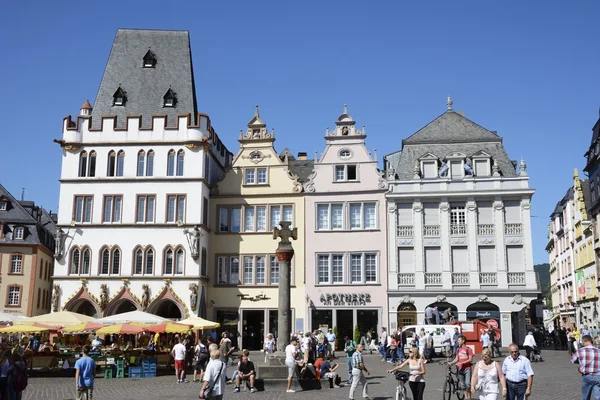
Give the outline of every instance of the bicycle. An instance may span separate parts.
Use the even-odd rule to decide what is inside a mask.
[[[440,362],[439,365],[447,365],[448,369],[447,368],[446,379],[443,386],[443,400],[450,400],[455,393],[458,400],[463,400],[464,398],[465,385],[464,384],[459,377],[458,366],[454,366],[453,370],[453,366],[446,362]]]
[[[395,400],[408,400],[408,399],[405,386],[407,381],[409,380],[410,375],[411,374],[405,371],[395,371],[394,374],[397,381],[397,387]]]

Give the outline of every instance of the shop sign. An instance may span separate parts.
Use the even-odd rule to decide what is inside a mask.
[[[474,318],[478,319],[491,318],[500,318],[500,312],[496,311],[468,311],[467,314],[467,318]]]
[[[320,301],[323,305],[332,306],[356,306],[365,305],[371,302],[371,298],[370,294],[366,293],[356,293],[352,294],[346,293],[325,293],[320,295]]]

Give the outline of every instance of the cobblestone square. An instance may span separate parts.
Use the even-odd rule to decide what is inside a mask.
[[[118,379],[106,380],[102,378],[96,378],[94,400],[142,400],[175,399],[197,399],[200,385],[196,383],[177,384],[174,376],[160,376],[155,378],[135,379]],[[544,363],[534,363],[533,368],[535,373],[533,393],[530,399],[559,400],[580,398],[580,376],[577,370],[577,366],[569,363],[567,352],[543,351]],[[294,400],[312,398],[316,396],[329,399],[348,399],[349,388],[332,389],[324,388],[320,391],[298,391],[292,394],[285,393],[280,387],[266,386],[266,390],[252,394],[249,390],[233,394],[233,386],[228,385],[225,398],[243,400],[252,398],[269,399],[287,399]],[[38,378],[32,377],[29,381],[29,385],[23,396],[23,400],[64,400],[75,399],[74,378]],[[372,399],[394,399],[396,381],[391,376],[384,373],[391,365],[381,361],[380,357],[374,354],[365,356],[365,361],[371,372],[369,379],[369,394]],[[444,376],[444,367],[434,363],[427,365],[425,399],[441,400],[442,396],[441,388]],[[345,359],[340,359],[340,369],[343,380],[347,377]],[[261,360],[261,354],[255,354],[253,360]],[[299,385],[295,382],[295,389],[299,389]],[[231,375],[231,367],[227,376]]]

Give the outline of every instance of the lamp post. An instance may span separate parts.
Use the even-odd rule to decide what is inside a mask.
[[[192,229],[184,229],[183,232],[186,236],[191,255],[194,260],[198,259],[199,257],[200,238],[204,236],[200,231],[197,225]]]

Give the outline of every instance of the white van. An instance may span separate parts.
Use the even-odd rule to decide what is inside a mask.
[[[456,327],[461,333],[461,327],[458,325],[414,325],[404,327],[403,331],[403,335],[406,339],[404,344],[405,354],[407,353],[408,349],[413,346],[413,335],[409,332],[414,332],[419,336],[422,329],[424,330],[426,335],[429,335],[433,331],[434,352],[438,354],[443,354],[442,337],[441,328],[443,328],[449,333],[451,338],[453,337]],[[418,346],[418,342],[414,345]]]

